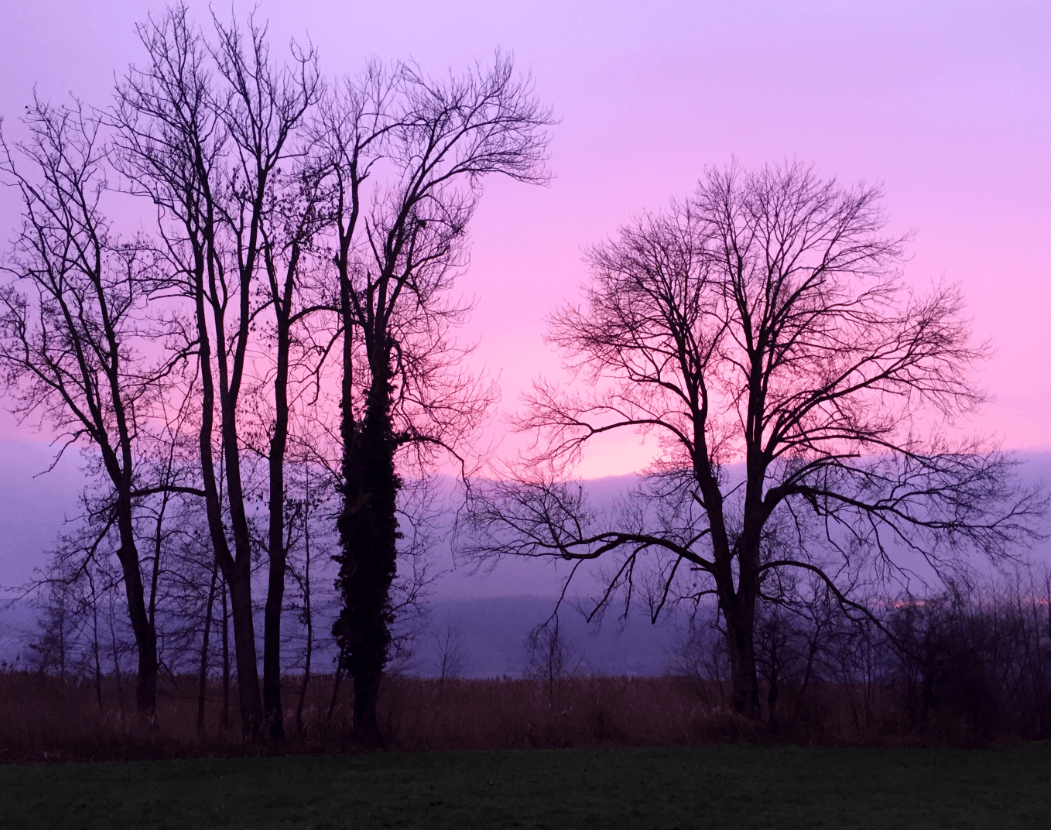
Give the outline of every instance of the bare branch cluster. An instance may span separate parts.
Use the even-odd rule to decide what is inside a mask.
[[[88,508],[88,542],[73,546],[85,562],[103,558],[115,534],[140,661],[139,709],[148,721],[154,717],[158,659],[157,602],[201,606],[208,632],[217,590],[229,603],[243,732],[282,739],[281,650],[286,583],[319,511],[299,495],[313,471],[324,470],[340,504],[341,560],[353,560],[342,580],[348,617],[339,625],[344,668],[354,677],[366,715],[356,724],[366,742],[376,736],[373,689],[386,662],[395,618],[419,606],[426,576],[427,499],[407,492],[399,502],[403,471],[422,479],[444,453],[468,471],[468,441],[496,396],[493,386],[467,374],[453,332],[469,311],[450,291],[468,261],[466,230],[490,174],[533,183],[545,182],[546,128],[552,120],[508,55],[435,79],[413,62],[371,63],[362,75],[329,82],[320,75],[316,50],[293,43],[284,61],[271,54],[266,26],[254,17],[198,25],[184,5],[175,5],[136,27],[145,57],[119,77],[112,106],[102,112],[35,102],[25,121],[30,139],[12,148],[0,139],[0,174],[22,195],[23,225],[0,286],[0,380],[21,417],[36,417],[88,452],[89,465],[104,487]],[[192,557],[174,524],[185,520],[195,511],[195,545],[205,530],[214,560],[199,568],[205,591],[167,590]],[[252,593],[254,567],[262,559],[268,567],[260,686]],[[149,232],[126,242],[112,229],[115,204],[152,213]],[[398,577],[399,554],[409,567]]]
[[[726,622],[737,706],[754,714],[758,709],[753,639],[756,602],[784,602],[791,570],[817,576],[845,606],[864,613],[848,596],[864,579],[910,576],[899,555],[902,548],[916,550],[940,575],[964,568],[963,551],[973,548],[1001,560],[1015,543],[1033,538],[1046,504],[1041,492],[1018,490],[1012,479],[1013,461],[981,439],[950,439],[950,430],[986,400],[970,381],[970,368],[989,351],[971,343],[960,290],[951,284],[916,293],[901,278],[907,237],[888,235],[878,186],[843,186],[796,162],[746,172],[735,165],[709,171],[691,198],[657,214],[644,214],[587,253],[591,274],[581,305],[562,308],[551,319],[550,341],[560,348],[579,382],[571,392],[540,381],[518,426],[538,436],[538,449],[507,482],[484,485],[468,523],[464,549],[475,556],[513,554],[582,560],[617,557],[601,606],[618,588],[647,584],[652,608],[659,610],[669,597],[715,594]],[[624,429],[657,436],[662,453],[637,491],[607,516],[589,509],[579,489],[564,479],[593,437]],[[654,567],[641,577],[643,558]]]

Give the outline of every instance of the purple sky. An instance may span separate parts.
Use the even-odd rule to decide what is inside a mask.
[[[291,35],[314,39],[328,75],[359,71],[367,57],[413,57],[433,73],[490,59],[495,46],[514,52],[519,68],[532,70],[538,93],[562,121],[553,131],[550,166],[556,179],[544,189],[499,182],[489,189],[473,224],[473,264],[460,286],[478,305],[463,338],[479,341],[478,359],[501,378],[503,412],[511,411],[538,372],[557,378],[560,363],[541,341],[545,317],[563,298],[572,298],[585,274],[580,247],[601,240],[637,211],[661,209],[672,196],[688,196],[706,165],[724,165],[734,153],[746,167],[788,157],[814,162],[823,175],[883,182],[894,231],[917,230],[907,277],[920,287],[942,277],[965,286],[977,340],[990,339],[997,355],[981,369],[978,379],[995,397],[977,426],[1017,449],[1051,448],[1047,432],[1051,407],[1051,260],[1045,250],[1051,238],[1051,4],[944,2],[653,2],[642,4],[442,2],[353,3],[335,2],[290,3],[263,0],[258,13],[270,22],[275,55]],[[114,74],[142,56],[132,25],[161,4],[129,0],[35,0],[5,5],[0,24],[0,109],[9,137],[19,136],[18,119],[35,83],[41,98],[59,101],[71,90],[90,103],[107,104]],[[579,470],[585,477],[631,471],[645,462],[646,449],[630,439],[601,449]],[[11,192],[0,192],[0,236],[9,240],[16,215]],[[1,415],[0,436],[29,437]],[[198,20],[207,20],[207,3],[192,2]],[[252,4],[238,1],[232,5],[243,16]]]

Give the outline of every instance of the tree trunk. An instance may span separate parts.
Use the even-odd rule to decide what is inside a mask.
[[[223,421],[221,427],[225,461],[226,494],[234,545],[234,561],[228,568],[227,579],[230,591],[231,610],[234,626],[235,654],[243,735],[247,739],[258,739],[264,720],[252,598],[251,573],[251,541],[241,474],[240,449],[236,427],[236,400],[220,359]]]
[[[281,628],[287,559],[287,552],[285,546],[284,487],[284,464],[287,445],[289,410],[287,396],[290,338],[287,310],[291,300],[287,295],[282,305],[275,293],[274,302],[278,307],[277,322],[277,363],[274,383],[275,417],[269,457],[269,527],[268,531],[269,563],[268,588],[264,614],[263,697],[264,717],[269,726],[272,740],[279,742],[285,740],[284,717],[281,699],[281,671],[280,660]]]
[[[119,476],[111,473],[117,484],[117,520],[120,543],[117,557],[121,566],[127,604],[127,610],[137,648],[138,664],[136,695],[137,710],[142,721],[151,726],[155,724],[158,664],[155,627],[151,623],[146,601],[134,531],[132,505],[130,493],[130,475],[126,472],[129,459],[125,456],[125,472]]]
[[[95,669],[95,687],[97,699],[97,703],[100,713],[104,711],[104,706],[102,694],[102,677],[101,668],[98,617],[98,600],[94,590],[94,585],[92,585],[92,600],[91,604],[92,618],[92,651]]]
[[[758,679],[755,655],[754,635],[755,617],[755,593],[745,578],[740,578],[738,590],[734,591],[732,580],[728,574],[718,581],[719,601],[726,624],[726,636],[730,660],[732,700],[735,711],[753,720],[759,720],[761,716]]]
[[[733,623],[727,616],[727,633],[731,668],[732,698],[734,709],[739,713],[753,720],[759,720],[761,716],[758,679],[757,675],[754,644],[754,619],[746,620],[739,616]]]
[[[389,385],[386,376],[373,374],[374,382],[368,397],[366,416],[361,428],[346,434],[343,466],[344,496],[339,525],[342,549],[339,578],[344,607],[333,629],[345,657],[344,664],[354,683],[354,728],[357,742],[368,749],[382,745],[376,713],[380,680],[387,660],[393,617],[390,602],[390,589],[395,575],[398,528],[396,516],[396,498],[400,483],[393,466],[394,445],[389,414]]]
[[[210,633],[212,622],[214,601],[218,579],[218,558],[214,559],[207,602],[202,641],[199,675],[198,705],[197,718],[197,733],[199,737],[204,735],[205,727],[205,710],[208,668],[208,653]]]
[[[137,709],[141,718],[147,723],[151,724],[155,723],[158,664],[155,629],[150,625],[144,599],[144,592],[139,569],[137,552],[133,546],[130,551],[123,546],[118,556],[122,567],[128,605],[128,612],[136,642],[138,661],[136,696]]]
[[[310,483],[308,471],[306,496],[304,512],[304,546],[305,560],[303,586],[304,602],[304,615],[307,632],[304,672],[300,687],[296,713],[296,722],[298,735],[302,738],[305,732],[303,713],[308,686],[311,680],[312,656],[314,641],[313,618],[311,600],[312,596],[310,567],[311,563],[310,530]]]
[[[270,735],[273,740],[279,742],[285,739],[284,718],[281,697],[281,668],[280,663],[281,623],[285,577],[285,559],[283,549],[279,554],[271,549],[269,567],[268,591],[264,611],[263,700],[264,718],[269,727]]]
[[[304,672],[300,686],[296,712],[296,720],[297,732],[300,737],[304,737],[305,731],[303,717],[306,695],[311,678],[312,648],[312,625],[308,621],[308,630]]]
[[[201,372],[201,421],[198,438],[209,532],[215,554],[219,561],[230,600],[230,610],[234,624],[234,640],[243,736],[250,739],[257,736],[263,720],[251,597],[251,548],[240,473],[240,460],[236,421],[236,396],[230,390],[225,347],[222,337],[216,337],[217,351],[216,362],[220,376],[221,432],[226,485],[226,504],[229,510],[234,538],[234,552],[231,556],[223,518],[223,507],[218,486],[212,446],[215,402],[215,383],[212,373],[211,334],[208,328],[204,276],[207,263],[213,296],[215,292],[214,262],[210,259],[205,264],[203,251],[199,251],[195,274],[196,303],[199,357]],[[225,332],[222,310],[213,306],[215,331]]]
[[[229,728],[230,690],[231,682],[229,640],[228,586],[224,575],[222,585],[222,693],[221,730],[225,734]]]
[[[247,738],[256,738],[262,725],[262,712],[257,655],[253,619],[250,583],[250,561],[238,561],[226,575],[230,598],[230,611],[233,622],[235,660],[238,679],[238,696],[242,725],[242,734]]]

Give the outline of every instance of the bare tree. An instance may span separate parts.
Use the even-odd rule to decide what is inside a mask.
[[[542,687],[546,686],[549,706],[553,709],[556,705],[556,697],[561,695],[562,681],[577,670],[575,650],[560,625],[557,611],[549,619],[532,630],[525,641],[527,662],[524,674],[528,678],[539,682]]]
[[[22,225],[12,253],[2,268],[8,279],[0,289],[0,381],[20,418],[38,417],[55,429],[64,448],[77,443],[96,452],[101,479],[111,490],[100,509],[100,543],[114,527],[119,540],[117,550],[138,657],[137,706],[143,717],[152,722],[155,712],[157,667],[156,634],[144,590],[142,564],[135,536],[135,497],[138,486],[136,460],[141,430],[168,365],[149,366],[150,342],[162,336],[161,328],[145,312],[146,302],[166,288],[142,242],[123,242],[112,230],[99,205],[106,189],[107,149],[98,120],[76,103],[72,108],[54,107],[35,99],[24,120],[31,137],[12,149],[0,136],[0,171],[19,192],[22,202]]]
[[[436,652],[435,659],[439,682],[439,702],[446,679],[460,679],[464,670],[466,661],[464,652],[463,639],[462,618],[454,622],[450,619],[446,621],[445,625],[431,632]]]
[[[263,25],[213,22],[208,35],[192,22],[185,5],[175,5],[137,27],[147,57],[118,81],[115,103],[102,120],[79,117],[77,129],[52,140],[60,163],[81,161],[83,170],[58,171],[42,201],[8,158],[7,171],[22,188],[26,204],[35,199],[60,217],[54,228],[30,218],[19,268],[29,274],[31,257],[53,256],[97,283],[93,302],[138,310],[139,290],[154,274],[167,293],[153,311],[166,322],[168,337],[149,345],[167,358],[157,373],[127,373],[129,341],[113,337],[104,318],[87,321],[88,335],[104,338],[86,360],[72,348],[59,354],[84,376],[101,361],[112,399],[58,424],[98,444],[116,491],[113,521],[120,525],[122,560],[145,672],[155,685],[156,655],[148,653],[156,605],[144,599],[131,515],[132,500],[158,497],[151,504],[152,597],[156,598],[173,493],[202,498],[219,572],[210,582],[209,605],[220,583],[230,599],[243,733],[254,737],[266,723],[276,740],[284,735],[279,675],[281,627],[289,543],[285,459],[298,415],[318,414],[303,395],[321,399],[326,355],[341,350],[341,423],[329,437],[340,458],[345,612],[338,630],[356,688],[356,724],[365,743],[376,743],[375,700],[396,613],[399,470],[422,471],[444,450],[462,462],[457,444],[477,424],[494,393],[460,371],[450,332],[468,309],[448,298],[454,275],[466,264],[465,232],[487,174],[500,173],[520,181],[542,181],[547,115],[507,58],[442,81],[431,80],[411,63],[370,70],[362,82],[346,82],[325,101],[314,50],[293,47],[288,67],[272,63]],[[92,182],[104,180],[94,141],[100,130],[110,131],[112,164],[126,193],[151,200],[156,212],[156,233],[148,244],[118,246],[107,238]],[[134,486],[129,442],[146,423],[163,425],[170,435],[196,432],[198,474],[176,481],[160,462],[154,465],[163,480]],[[252,558],[260,549],[268,554],[270,570],[264,618],[262,695],[259,684],[251,585]],[[14,343],[26,330],[27,304],[13,291],[5,293]],[[254,533],[249,489],[266,489],[267,533]],[[50,379],[23,398],[26,413],[51,405]],[[335,322],[323,343],[309,318],[323,308]],[[414,569],[402,598],[417,607],[423,569]],[[266,486],[250,481],[258,456],[266,460]],[[98,392],[87,376],[76,379],[89,399]],[[80,307],[66,312],[69,326],[84,322]],[[171,381],[151,400],[159,373]],[[101,273],[116,265],[126,284]],[[66,172],[81,192],[64,193]],[[50,148],[38,156],[47,175]],[[50,112],[38,107],[39,122],[47,125]],[[105,430],[118,433],[112,453]],[[76,396],[55,392],[68,405]]]
[[[397,495],[401,484],[396,456],[412,449],[414,463],[425,466],[440,448],[456,452],[457,440],[472,431],[492,395],[457,369],[461,351],[449,339],[450,327],[462,320],[467,310],[448,298],[454,275],[466,264],[465,233],[486,176],[499,173],[524,182],[544,181],[543,163],[549,114],[536,102],[528,81],[516,77],[510,58],[498,56],[494,65],[435,82],[412,64],[399,64],[389,71],[375,65],[359,83],[348,82],[327,107],[321,144],[327,149],[333,209],[333,257],[338,276],[338,327],[342,334],[341,428],[343,505],[338,524],[341,535],[340,580],[344,606],[335,630],[355,689],[355,731],[366,746],[380,743],[375,711],[379,685],[391,641],[391,593],[398,551]],[[363,185],[370,174],[380,180],[367,189]]]
[[[242,723],[245,735],[256,735],[266,717],[276,738],[283,736],[279,679],[280,607],[284,584],[284,553],[279,543],[271,546],[271,587],[276,605],[268,602],[264,638],[265,713],[259,685],[250,584],[252,547],[242,470],[244,393],[253,370],[249,346],[260,314],[270,305],[275,308],[279,357],[286,358],[298,261],[298,251],[310,220],[289,220],[275,191],[282,164],[291,166],[302,149],[293,140],[321,89],[314,52],[293,50],[293,68],[275,68],[270,61],[265,28],[250,20],[246,30],[214,20],[215,40],[209,43],[189,19],[185,6],[177,6],[138,28],[148,58],[144,68],[133,67],[119,86],[113,115],[120,170],[138,192],[151,198],[158,208],[158,228],[170,269],[183,277],[184,294],[193,303],[193,318],[186,331],[186,344],[196,352],[201,395],[199,440],[202,483],[212,541],[230,594]],[[271,538],[282,539],[283,470],[287,414],[284,397],[287,362],[280,362],[274,383],[276,420],[270,449],[272,494]],[[220,503],[224,484],[229,518],[229,538]],[[216,441],[221,451],[222,465],[216,464]]]
[[[644,215],[587,255],[592,270],[583,305],[556,312],[550,337],[579,375],[575,392],[539,384],[522,427],[546,437],[537,456],[518,468],[515,480],[490,485],[476,504],[466,548],[477,554],[558,556],[573,560],[618,558],[604,600],[624,586],[628,597],[649,560],[657,614],[669,598],[715,594],[728,640],[735,708],[753,717],[760,716],[754,632],[757,603],[784,601],[789,572],[815,575],[852,614],[865,615],[868,609],[851,597],[865,579],[908,576],[902,550],[922,556],[939,575],[961,568],[967,547],[1003,560],[1014,541],[1031,537],[1045,501],[1040,493],[1015,489],[1010,459],[978,439],[952,440],[943,428],[975,410],[985,398],[969,381],[968,369],[988,351],[970,343],[960,290],[939,285],[922,295],[907,288],[900,274],[907,238],[886,235],[880,188],[821,179],[809,167],[796,163],[743,172],[736,165],[708,172],[692,198],[658,215]],[[615,515],[599,516],[588,509],[582,490],[563,481],[571,464],[592,437],[625,429],[657,435],[662,453],[629,502]],[[743,461],[743,471],[733,474],[728,464]]]
[[[258,401],[266,400],[266,407],[260,406],[259,432],[268,439],[258,448],[267,461],[268,483],[267,537],[265,545],[269,561],[268,584],[264,614],[264,713],[274,739],[283,740],[284,730],[280,689],[281,668],[280,663],[281,626],[289,549],[286,507],[289,498],[286,485],[286,464],[293,413],[315,376],[311,358],[319,359],[298,329],[320,307],[304,301],[304,270],[309,270],[311,242],[322,226],[320,178],[316,171],[299,161],[290,173],[275,175],[265,223],[260,226],[262,258],[266,275],[266,292],[273,319],[263,333],[273,355],[272,369],[263,376]]]

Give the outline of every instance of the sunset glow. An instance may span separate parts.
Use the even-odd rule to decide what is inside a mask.
[[[562,379],[559,359],[542,340],[546,316],[561,302],[573,299],[586,274],[581,249],[604,239],[635,214],[662,209],[671,197],[686,197],[707,167],[724,165],[735,155],[745,167],[787,158],[813,162],[821,175],[883,183],[892,231],[916,230],[905,279],[921,288],[941,279],[964,286],[976,341],[990,341],[995,353],[977,378],[995,399],[972,428],[1001,437],[1007,449],[1046,449],[1051,380],[1044,357],[1051,352],[1051,269],[1044,248],[1051,231],[1051,11],[1046,4],[934,3],[758,3],[732,9],[721,4],[668,2],[646,6],[549,3],[497,7],[484,3],[374,5],[319,2],[304,6],[266,0],[256,14],[269,22],[275,54],[291,36],[316,43],[327,75],[358,72],[368,57],[413,58],[431,74],[490,60],[496,47],[513,52],[518,68],[531,71],[538,95],[561,122],[552,130],[549,188],[531,188],[491,181],[471,226],[473,261],[457,284],[477,304],[460,340],[478,344],[472,364],[499,378],[503,396],[490,438],[502,438],[506,419],[536,376]],[[32,93],[60,103],[70,91],[92,106],[108,105],[114,76],[143,57],[133,24],[160,3],[78,4],[48,0],[6,8],[0,39],[0,110],[8,137],[20,138],[18,119]],[[645,465],[653,448],[627,437],[586,458],[578,472],[586,478],[629,472]],[[10,240],[18,214],[13,192],[0,192],[0,225]],[[0,435],[32,438],[5,414]],[[207,3],[188,3],[199,20],[207,19]],[[501,453],[513,456],[519,440],[505,439]],[[237,15],[248,15],[252,4],[234,3]]]
[[[683,763],[675,797],[654,797],[639,750],[683,748],[702,761],[711,742],[762,752],[826,747],[999,749],[1051,737],[1051,324],[1051,3],[808,0],[484,3],[295,3],[290,0],[35,0],[0,13],[0,668],[0,800],[18,825],[186,814],[239,826],[357,822],[501,825],[553,826],[519,802],[606,824],[596,806],[629,789],[640,805],[664,800],[682,816],[651,821],[636,807],[609,813],[634,826],[691,826],[714,805]],[[417,781],[419,803],[370,784],[393,775],[389,759],[425,749],[449,773],[463,749],[525,757],[573,747],[589,782],[562,796],[531,772]],[[725,757],[718,765],[738,820],[797,827],[769,793],[785,776]],[[867,760],[820,784],[837,806],[805,808],[838,824],[880,812],[855,798],[875,769]],[[287,761],[296,772],[248,799],[219,765]],[[182,802],[122,771],[156,759],[151,778],[182,782]],[[986,795],[998,810],[1026,787],[998,772]],[[35,766],[69,767],[65,784],[19,784]],[[331,752],[361,792],[314,775]],[[101,797],[94,762],[128,762]],[[923,783],[921,814],[958,799]],[[1047,813],[1027,794],[1026,816]]]

